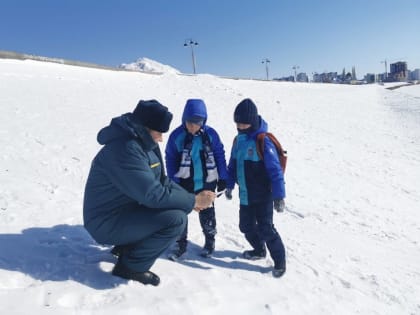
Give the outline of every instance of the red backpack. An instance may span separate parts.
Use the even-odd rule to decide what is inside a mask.
[[[257,147],[257,153],[260,159],[264,161],[263,151],[264,153],[264,145],[265,137],[267,136],[271,141],[274,145],[277,151],[278,156],[281,167],[282,167],[283,173],[285,173],[286,166],[287,162],[287,151],[283,149],[279,141],[278,140],[272,133],[268,132],[265,132],[258,134],[256,143]]]

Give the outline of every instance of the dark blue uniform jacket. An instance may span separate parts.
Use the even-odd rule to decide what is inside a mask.
[[[194,206],[195,196],[187,192],[177,184],[165,176],[160,150],[158,144],[154,142],[146,128],[131,120],[131,114],[129,113],[113,119],[110,124],[98,133],[98,142],[104,145],[93,160],[85,189],[83,210],[85,227],[94,237],[97,230],[102,230],[99,234],[104,235],[107,229],[112,229],[112,226],[107,226],[108,221],[112,222],[111,217],[120,209],[135,204],[148,208],[163,209],[179,209],[189,213]]]

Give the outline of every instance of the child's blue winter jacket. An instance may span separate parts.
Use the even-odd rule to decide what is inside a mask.
[[[227,188],[233,189],[236,182],[239,188],[240,205],[248,205],[273,199],[285,199],[285,186],[283,173],[275,146],[266,136],[264,143],[263,161],[259,157],[257,151],[256,143],[257,135],[268,130],[268,125],[260,116],[260,128],[250,133],[239,133],[234,142],[232,148],[231,155],[228,166],[228,176]]]
[[[169,178],[180,184],[190,192],[198,192],[205,189],[211,190],[215,190],[216,186],[218,180],[227,180],[227,171],[224,147],[217,132],[211,127],[206,125],[207,117],[207,112],[203,101],[198,99],[193,99],[188,101],[184,109],[182,120],[182,124],[173,131],[170,135],[166,146],[165,155],[167,173]],[[195,135],[188,134],[185,124],[188,117],[201,117],[203,120],[203,125],[200,131]],[[188,169],[184,177],[180,176],[180,168],[184,165]],[[185,163],[185,155],[183,160],[183,153],[188,155],[188,163]],[[213,160],[213,165],[209,164],[209,160]],[[210,176],[213,171],[214,175]]]

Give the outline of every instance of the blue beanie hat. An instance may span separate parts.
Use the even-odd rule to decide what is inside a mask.
[[[251,99],[247,98],[247,99],[242,100],[237,106],[234,112],[234,119],[235,123],[250,124],[254,129],[258,128],[259,122],[259,117],[257,108],[253,101]]]
[[[140,100],[133,112],[133,118],[144,126],[152,130],[164,133],[168,131],[173,117],[172,113],[169,112],[167,107],[162,105],[158,101],[154,100]]]

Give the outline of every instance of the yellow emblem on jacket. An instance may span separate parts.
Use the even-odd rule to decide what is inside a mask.
[[[152,164],[149,166],[152,168],[154,168],[160,165],[160,162]]]

